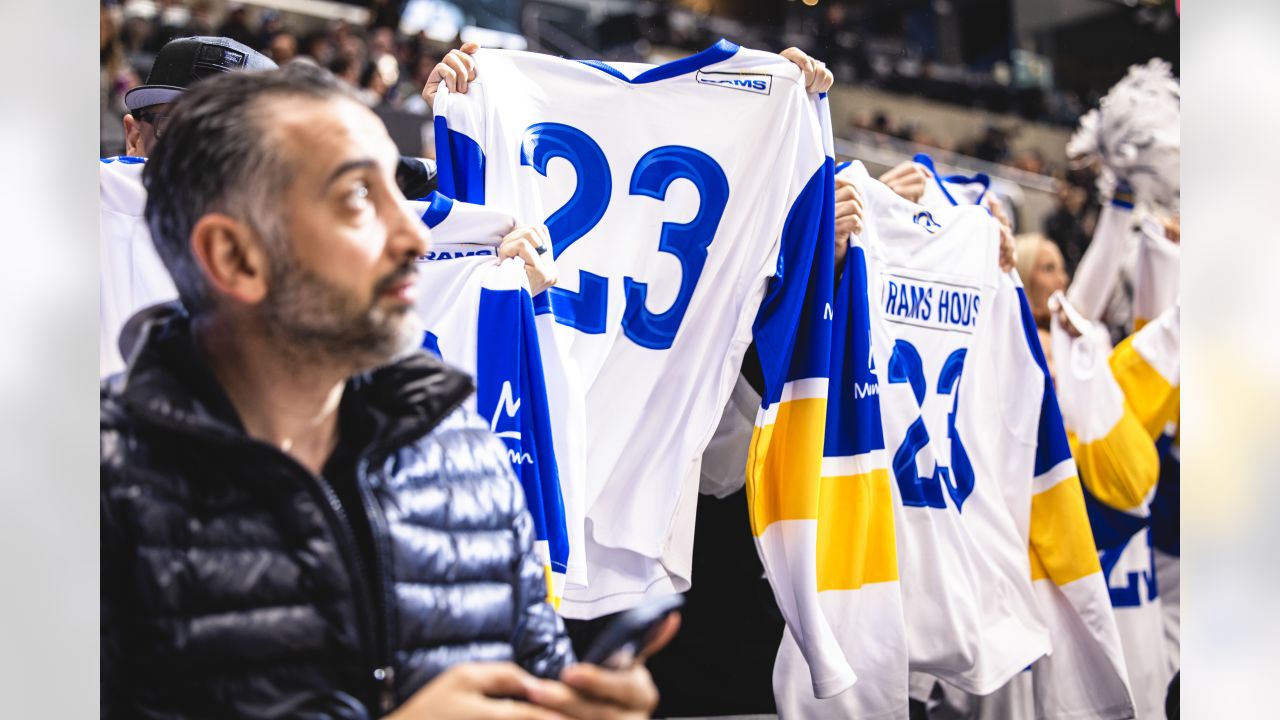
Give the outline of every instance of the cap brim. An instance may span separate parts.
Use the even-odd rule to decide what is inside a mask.
[[[171,102],[184,93],[186,88],[160,85],[142,85],[129,90],[124,97],[124,101],[127,108],[132,111],[144,107]]]

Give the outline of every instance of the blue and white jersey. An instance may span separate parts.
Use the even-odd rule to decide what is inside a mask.
[[[568,360],[559,352],[547,311],[545,293],[532,298],[521,259],[497,260],[498,243],[516,225],[509,215],[492,209],[453,201],[438,194],[411,203],[432,231],[432,248],[418,260],[422,288],[416,307],[426,329],[423,346],[476,378],[476,393],[467,401],[506,445],[511,465],[522,484],[535,529],[536,546],[548,571],[548,598],[557,605],[567,582],[583,586],[586,580],[582,553],[582,448],[583,394]]]
[[[867,204],[865,229],[858,242],[866,248],[870,270],[876,367],[886,368],[880,389],[883,424],[900,503],[899,552],[911,667],[980,696],[999,688],[1032,663],[1037,717],[1127,717],[1132,710],[1123,656],[1069,444],[1030,313],[1016,276],[998,270],[999,224],[984,208],[963,204],[929,208],[907,201],[871,178],[857,162],[845,173],[860,187]]]
[[[118,350],[118,336],[126,321],[137,311],[147,306],[176,299],[177,291],[169,274],[154,247],[144,216],[146,193],[141,180],[145,159],[124,156],[100,159],[100,234],[99,238],[100,278],[100,377],[124,370],[126,360]]]
[[[722,41],[699,54],[658,66],[573,61],[532,53],[486,50],[476,53],[477,77],[462,96],[442,87],[435,100],[437,158],[441,193],[507,210],[522,222],[545,222],[550,230],[561,282],[549,292],[554,318],[562,326],[587,388],[589,587],[568,590],[561,610],[567,617],[593,617],[635,606],[647,596],[681,592],[689,587],[700,458],[717,425],[749,344],[756,340],[766,386],[746,467],[755,538],[780,606],[813,670],[815,692],[837,694],[855,681],[818,604],[816,549],[831,323],[834,229],[833,154],[827,100],[807,94],[798,67],[778,55],[750,50]]]

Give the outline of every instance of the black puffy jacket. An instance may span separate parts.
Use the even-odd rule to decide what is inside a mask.
[[[533,552],[532,522],[502,445],[480,420],[458,408],[472,390],[470,378],[421,353],[349,381],[342,412],[354,407],[369,419],[373,440],[359,453],[355,471],[360,502],[344,507],[333,487],[275,448],[245,435],[234,410],[196,351],[185,315],[167,308],[141,330],[141,345],[126,372],[103,383],[101,402],[101,716],[159,718],[356,718],[376,716],[394,708],[446,667],[469,660],[512,660],[539,676],[554,677],[573,657],[561,621],[547,602],[542,565]],[[373,567],[362,561],[354,533],[372,528]],[[367,522],[352,523],[347,513],[366,513]]]

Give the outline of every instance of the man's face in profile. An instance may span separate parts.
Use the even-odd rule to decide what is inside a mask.
[[[426,225],[407,209],[393,175],[399,156],[381,121],[365,107],[346,99],[319,100],[298,98],[274,103],[265,122],[290,172],[281,208],[268,210],[279,222],[263,231],[281,236],[264,238],[270,261],[268,289],[262,308],[272,329],[287,342],[366,367],[378,364],[420,344],[423,332],[414,308],[417,292],[415,259],[429,247]]]

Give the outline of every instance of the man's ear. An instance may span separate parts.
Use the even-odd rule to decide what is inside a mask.
[[[123,123],[125,135],[126,149],[126,155],[140,157],[145,157],[146,154],[142,146],[142,130],[139,121],[133,117],[131,113],[123,116]]]
[[[254,306],[267,296],[269,261],[259,236],[243,222],[222,213],[209,213],[200,218],[192,230],[191,239],[192,252],[205,274],[208,282],[214,291],[235,301]]]

